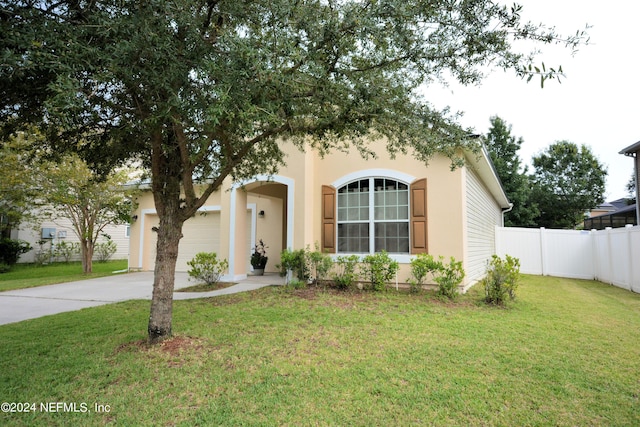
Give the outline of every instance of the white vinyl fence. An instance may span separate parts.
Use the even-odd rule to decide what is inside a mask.
[[[636,292],[640,292],[640,226],[594,231],[513,228],[496,227],[496,254],[500,256],[509,255],[520,259],[522,273],[529,274],[596,280]]]

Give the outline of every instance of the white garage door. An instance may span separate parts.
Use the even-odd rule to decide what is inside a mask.
[[[180,241],[176,271],[187,271],[189,268],[187,264],[198,252],[213,252],[220,253],[220,212],[202,212],[186,221],[183,226],[183,237]],[[150,242],[150,250],[146,251],[149,256],[146,265],[152,270],[155,263],[157,236],[155,232],[150,231],[151,228],[158,225],[158,219],[157,215],[149,215],[146,221],[150,225],[146,227],[152,235]]]

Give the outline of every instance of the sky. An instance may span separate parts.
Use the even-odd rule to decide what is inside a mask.
[[[460,121],[463,126],[474,128],[477,133],[486,134],[490,126],[490,116],[498,115],[512,126],[512,135],[524,139],[519,155],[524,164],[530,164],[533,156],[543,151],[552,143],[563,140],[588,146],[608,171],[605,201],[627,197],[626,185],[633,174],[633,159],[617,153],[640,140],[640,34],[636,25],[640,14],[640,0],[617,0],[610,2],[587,0],[520,0],[523,19],[555,27],[560,34],[572,35],[588,26],[589,44],[581,47],[573,57],[570,49],[556,46],[541,46],[542,54],[537,58],[548,67],[562,66],[565,76],[559,84],[556,80],[545,81],[544,89],[540,87],[540,79],[535,77],[528,83],[515,75],[513,71],[494,70],[479,86],[466,87],[454,84],[447,87],[432,85],[426,88],[424,94],[427,101],[437,108],[449,107],[464,114]]]

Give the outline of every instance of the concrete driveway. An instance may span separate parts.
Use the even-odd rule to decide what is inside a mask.
[[[137,272],[101,278],[9,291],[0,292],[0,325],[12,323],[53,314],[124,301],[138,299],[151,299],[153,284],[153,272]],[[192,293],[180,292],[174,293],[174,300],[179,300],[210,297],[252,290],[267,286],[282,284],[284,280],[276,275],[266,275],[261,277],[251,276],[235,285],[224,289],[208,292]],[[193,282],[189,282],[187,273],[176,273],[175,284],[175,289],[179,289],[193,285]]]

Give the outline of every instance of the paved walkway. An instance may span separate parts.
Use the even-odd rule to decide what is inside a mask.
[[[91,307],[135,299],[151,299],[153,284],[153,272],[136,272],[114,276],[10,291],[0,292],[0,325],[17,322],[24,320]],[[214,291],[193,293],[187,292],[174,292],[174,300],[180,300],[210,297],[258,289],[267,286],[284,284],[284,279],[275,274],[268,274],[264,276],[251,276],[230,287]],[[179,289],[192,286],[194,282],[189,282],[187,273],[176,273],[175,284],[175,289]]]

